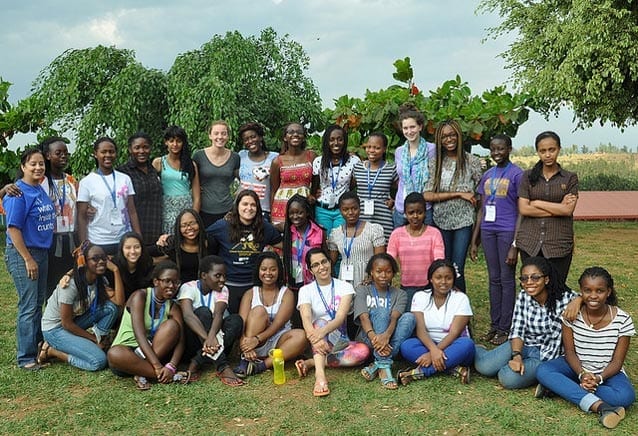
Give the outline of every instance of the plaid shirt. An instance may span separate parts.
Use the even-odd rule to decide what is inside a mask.
[[[116,169],[126,174],[131,178],[135,191],[134,202],[137,213],[144,242],[145,245],[154,245],[158,238],[162,233],[162,212],[163,192],[161,182],[158,174],[149,162],[146,173],[139,169],[135,163],[130,160]]]
[[[523,340],[525,346],[535,346],[540,347],[540,356],[542,361],[548,360],[559,357],[561,353],[561,330],[562,326],[561,315],[567,304],[578,295],[570,290],[564,293],[562,297],[556,302],[556,308],[554,313],[549,313],[546,307],[541,305],[523,290],[521,290],[518,296],[514,310],[511,332],[509,338],[518,338]]]
[[[547,217],[533,217],[523,216],[520,225],[516,238],[517,247],[532,256],[541,255],[546,258],[557,258],[566,256],[573,252],[574,241],[573,222],[573,216]],[[531,200],[539,200],[560,203],[565,195],[569,193],[578,195],[578,179],[576,174],[562,169],[547,181],[543,177],[532,187],[529,182],[530,169],[526,171],[521,178],[518,193],[519,197]]]

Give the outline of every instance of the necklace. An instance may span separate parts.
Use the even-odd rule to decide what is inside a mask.
[[[607,313],[608,312],[604,312],[602,316],[596,322],[592,322],[591,317],[587,308],[586,306],[585,309],[585,313],[587,317],[587,322],[589,326],[590,329],[594,329],[596,325],[600,324],[604,319]],[[610,320],[611,318],[611,306],[607,305],[609,314],[610,314]]]

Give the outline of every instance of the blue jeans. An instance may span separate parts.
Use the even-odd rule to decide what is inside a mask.
[[[537,374],[538,381],[545,387],[571,403],[578,405],[583,411],[588,412],[593,404],[600,400],[614,407],[621,406],[627,408],[635,401],[635,392],[631,382],[622,371],[605,380],[603,384],[599,385],[595,392],[591,393],[579,386],[578,374],[569,366],[564,356],[558,358],[544,362],[538,367]]]
[[[472,226],[467,226],[462,228],[454,230],[446,230],[440,229],[445,247],[445,258],[455,264],[457,268],[457,276],[455,279],[455,285],[461,292],[466,292],[466,286],[464,274],[464,270],[467,253],[472,234]]]
[[[487,230],[481,230],[481,241],[487,265],[489,280],[489,293],[490,307],[491,327],[499,331],[507,332],[510,330],[516,295],[515,266],[511,266],[505,263],[509,249],[514,238],[514,232],[497,231]]]
[[[361,335],[361,340],[372,349],[375,361],[381,364],[386,364],[391,365],[393,360],[398,354],[400,350],[400,345],[413,334],[415,326],[415,319],[413,314],[409,312],[405,312],[399,318],[389,343],[392,348],[390,356],[381,356],[373,348],[370,340],[365,333]],[[374,332],[378,334],[385,332],[390,324],[390,312],[383,308],[377,308],[370,310],[369,314]]]
[[[446,369],[452,369],[458,366],[470,366],[474,360],[475,348],[472,339],[465,336],[457,338],[447,347],[443,350],[448,360],[445,361]],[[401,344],[401,353],[405,359],[413,363],[422,355],[429,352],[420,339],[415,337],[408,339]],[[432,364],[428,367],[422,368],[423,374],[427,377],[434,375],[437,371]]]
[[[404,213],[397,212],[396,206],[392,213],[394,228],[398,228],[399,227],[407,224],[407,219]],[[430,207],[426,209],[426,213],[424,221],[425,225],[433,225],[433,209]]]
[[[320,225],[325,231],[326,238],[331,234],[332,229],[340,226],[345,223],[345,221],[340,212],[338,208],[330,210],[317,205],[315,208],[315,217],[316,223]]]
[[[11,275],[18,295],[17,325],[16,329],[17,341],[17,364],[21,367],[36,361],[38,344],[42,339],[41,323],[42,313],[42,307],[45,299],[48,268],[48,249],[28,249],[38,267],[38,279],[32,280],[28,277],[25,261],[12,244],[6,246],[5,255],[5,260],[7,268]]]
[[[540,357],[540,348],[536,346],[524,346],[521,351],[524,367],[524,373],[522,374],[513,371],[508,364],[511,359],[512,350],[509,340],[493,350],[487,350],[481,347],[476,347],[476,354],[474,365],[477,371],[484,376],[493,377],[498,375],[499,381],[504,388],[509,389],[521,389],[532,385],[536,383],[536,371],[541,362]]]
[[[90,340],[73,334],[61,326],[43,332],[44,338],[53,348],[67,354],[69,364],[83,370],[92,371],[97,371],[106,368],[107,364],[107,358],[105,352],[96,344]],[[87,329],[91,327],[102,336],[106,336],[109,332],[117,320],[119,315],[119,309],[112,301],[106,301],[103,305],[99,306],[94,316],[88,311],[74,318],[74,323],[79,327],[83,329]]]

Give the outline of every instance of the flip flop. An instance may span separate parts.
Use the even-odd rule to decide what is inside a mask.
[[[143,391],[150,390],[151,386],[146,377],[136,375],[133,378],[134,381],[138,390]]]
[[[223,371],[218,371],[216,375],[224,385],[230,386],[233,387],[237,387],[245,385],[246,383],[245,381],[237,377],[233,374],[232,376],[225,376],[223,375]]]
[[[295,362],[295,366],[297,370],[299,377],[302,378],[306,377],[308,372],[308,368],[307,367],[304,360],[300,359]]]
[[[192,375],[190,371],[178,371],[174,374],[173,378],[173,382],[181,384],[188,384],[192,379]]]
[[[316,397],[322,397],[326,396],[330,394],[330,390],[327,381],[319,382],[321,381],[316,381],[314,386],[313,389],[313,395]]]
[[[48,351],[50,347],[50,345],[45,341],[38,343],[37,360],[37,364],[41,366],[46,364],[47,363],[49,358],[48,355]]]

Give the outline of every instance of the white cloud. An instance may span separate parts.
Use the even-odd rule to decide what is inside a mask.
[[[89,24],[89,33],[93,39],[101,40],[102,44],[111,45],[118,45],[124,41],[119,31],[116,19],[112,16],[107,16],[109,17],[93,19]]]

